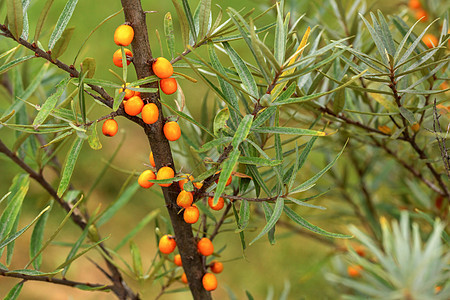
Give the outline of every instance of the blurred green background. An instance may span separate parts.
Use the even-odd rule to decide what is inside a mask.
[[[272,247],[265,237],[247,249],[243,258],[238,235],[231,231],[219,235],[215,242],[216,250],[226,246],[220,259],[224,261],[225,271],[218,276],[219,288],[213,294],[215,299],[228,299],[227,290],[231,290],[238,299],[245,299],[245,290],[251,292],[256,299],[264,299],[269,290],[273,289],[276,300],[286,285],[290,286],[290,299],[335,299],[338,293],[323,278],[321,268],[331,255],[331,249],[312,239],[305,238],[277,227],[277,243]],[[148,162],[149,146],[144,132],[138,127],[119,117],[120,134],[113,138],[100,137],[104,148],[96,152],[85,145],[75,170],[72,182],[76,189],[87,191],[108,159],[123,139],[124,143],[113,163],[117,167],[128,170],[142,171]],[[115,245],[150,211],[160,207],[162,216],[167,216],[156,185],[151,191],[139,189],[125,209],[99,229],[103,237],[112,234],[108,244]],[[69,49],[60,59],[70,65],[80,45],[92,29],[105,18],[121,8],[120,1],[92,1],[80,0],[69,25],[76,27]],[[117,48],[112,39],[115,28],[123,22],[123,15],[119,14],[96,31],[80,54],[78,65],[86,56],[95,58],[97,65],[96,78],[117,80],[107,69],[122,73],[112,62],[112,54]],[[29,282],[24,286],[20,299],[113,299],[113,294],[91,293],[43,283]],[[180,37],[176,14],[171,1],[143,1],[143,9],[156,12],[147,15],[151,46],[154,56],[168,56],[163,39],[164,53],[161,53],[155,33],[156,29],[163,37],[163,18],[166,12],[171,12],[175,22],[176,36]],[[88,207],[91,212],[101,203],[104,209],[116,196],[129,175],[110,168],[89,199]],[[346,220],[335,220],[333,204],[335,192],[331,192],[314,203],[330,208],[320,212],[304,209],[303,215],[310,221],[331,231],[343,232]],[[200,82],[195,84],[185,80],[180,83],[186,97],[187,107],[194,117],[199,117],[200,103],[206,93],[206,87]],[[83,281],[102,282],[107,281],[86,258],[81,258],[78,264],[73,264],[67,278]],[[43,207],[49,199],[38,185],[33,182],[26,200],[26,213],[21,216],[21,225],[31,220],[38,209]],[[134,238],[143,256],[144,267],[148,266],[156,251],[154,240],[154,221]],[[1,170],[0,195],[5,194],[13,178],[20,171],[5,155],[0,155]],[[44,268],[50,270],[63,261],[70,249],[54,244],[44,254]],[[228,0],[212,2],[224,8],[230,6],[237,9],[255,8],[257,12],[265,10],[270,1],[248,1]],[[40,40],[45,47],[51,32],[66,1],[55,1]],[[12,268],[22,268],[29,256],[27,249],[30,233],[28,233],[17,242]],[[290,13],[297,16],[306,13],[306,17],[313,17],[317,8],[330,9],[328,1],[323,1],[315,6],[308,0],[297,0],[300,10]],[[379,8],[387,14],[403,9],[401,1],[366,1],[375,9]],[[32,1],[29,9],[30,37],[34,32],[34,26],[45,1]],[[52,212],[46,232],[47,237],[64,216],[63,212],[55,205]],[[69,223],[56,240],[69,243],[80,231]],[[159,284],[151,286],[142,286],[143,299],[152,299],[159,291]],[[18,281],[0,277],[0,297],[5,296],[10,287]],[[97,106],[88,117],[93,119],[109,113],[108,109]],[[191,299],[190,293],[168,294],[161,299]],[[323,163],[321,155],[312,155],[308,161],[313,169]],[[0,90],[0,109],[4,110],[10,103],[4,90]],[[56,187],[59,174],[49,169],[44,174]],[[12,138],[12,131],[3,127],[0,131],[1,138],[7,142]],[[248,55],[248,49],[241,43],[237,42],[232,44],[242,56]],[[15,45],[11,42],[0,38],[0,50],[4,51]],[[318,183],[322,190],[333,187],[328,185],[325,175]],[[33,70],[41,67],[42,61],[35,60],[27,67]],[[263,226],[259,219],[253,218],[250,226],[256,229]],[[126,259],[130,257],[128,247],[123,247],[120,252]],[[186,153],[176,153],[176,160],[181,163]],[[5,19],[4,5],[0,14],[0,21]],[[209,109],[213,106],[214,97],[209,96]],[[134,70],[130,69],[130,80],[135,79]],[[140,284],[126,278],[135,288]],[[303,27],[308,26],[307,18],[301,21]],[[336,153],[342,145],[336,145],[332,150]],[[58,158],[64,162],[64,150]],[[194,9],[198,1],[190,1]],[[31,98],[30,102],[37,103],[38,98]],[[213,16],[217,14],[218,8],[214,7]],[[89,256],[98,257],[93,251]],[[257,234],[256,230],[248,238]],[[163,224],[161,231],[166,231]],[[174,287],[182,287],[181,283]]]

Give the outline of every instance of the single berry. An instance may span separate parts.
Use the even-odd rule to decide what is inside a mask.
[[[208,291],[212,291],[216,289],[218,285],[217,279],[216,278],[214,274],[210,273],[207,273],[203,276],[202,281],[203,287]]]
[[[177,205],[180,207],[187,208],[191,206],[193,201],[193,194],[184,190],[182,190],[177,197]]]
[[[127,89],[126,90],[125,85],[124,86],[123,84],[121,89],[119,89],[119,93],[123,92],[124,91],[123,88],[125,88],[125,93],[124,98],[126,100],[127,100],[136,95],[134,91]],[[130,85],[128,84],[130,83],[126,83],[126,86]]]
[[[119,25],[115,31],[114,36],[114,42],[119,46],[128,46],[132,41],[134,37],[134,31],[132,27],[128,25]]]
[[[184,215],[183,215],[185,223],[193,224],[197,222],[200,214],[198,209],[196,205],[195,204],[193,206],[187,207],[184,211]]]
[[[155,123],[158,119],[159,115],[159,111],[157,106],[153,103],[149,103],[145,105],[144,106],[141,114],[143,121],[147,124],[151,124]]]
[[[348,266],[347,271],[348,275],[351,277],[359,277],[361,275],[360,273],[362,269],[362,267],[358,265],[351,265],[353,266]]]
[[[208,256],[214,253],[214,247],[212,243],[209,238],[203,237],[197,244],[197,248],[199,253],[205,256]]]
[[[138,179],[138,182],[141,187],[145,188],[149,188],[153,186],[155,184],[147,180],[152,180],[156,179],[156,176],[152,170],[144,170],[146,171],[142,172]]]
[[[122,58],[122,54],[121,49],[118,49],[113,55],[113,62],[116,66],[121,68],[123,67]],[[128,49],[125,49],[125,53],[127,60],[127,64],[128,66],[131,62],[131,61],[127,59],[133,57],[133,56],[132,52]]]
[[[154,167],[156,167],[154,159],[153,152],[150,152],[149,158],[150,164]]]
[[[215,260],[213,262],[212,260],[210,267],[212,272],[218,274],[216,273],[221,273],[223,270],[223,265],[222,263]]]
[[[433,48],[437,46],[439,42],[438,38],[435,35],[431,34],[425,34],[422,39],[422,40],[428,48]]]
[[[164,79],[168,78],[173,75],[173,67],[169,61],[165,58],[163,57],[159,57],[153,62],[152,69],[154,74],[161,79]]]
[[[182,265],[181,255],[180,254],[176,254],[174,257],[174,263],[178,266],[182,266]]]
[[[420,22],[424,22],[423,23],[427,21],[428,19],[428,15],[426,11],[422,9],[418,9],[415,14],[415,16],[416,20],[420,20]]]
[[[212,209],[217,211],[222,209],[224,206],[224,200],[221,196],[218,200],[217,204],[215,205],[213,205],[214,199],[214,197],[209,197],[208,200],[208,204],[210,207]]]
[[[421,4],[419,0],[409,0],[409,3],[408,4],[409,8],[414,10],[419,9],[421,8]]]
[[[176,123],[178,122],[170,121],[172,122],[168,122],[164,125],[163,129],[165,137],[170,141],[175,141],[179,139],[181,135],[181,131],[179,125]]]
[[[159,169],[157,173],[157,180],[170,179],[174,177],[174,171],[172,168],[168,167],[163,167]],[[160,183],[159,185],[163,187],[167,187],[171,185],[172,183],[172,182],[170,183]]]
[[[177,90],[177,81],[173,78],[167,78],[165,79],[161,79],[160,82],[160,87],[163,92],[167,95],[169,95],[175,93]]]
[[[195,178],[191,175],[187,175],[187,174],[180,177],[182,177],[186,178],[179,181],[178,182],[179,185],[182,190],[184,189],[184,184],[188,182],[189,181],[193,181],[194,179]]]
[[[169,254],[173,252],[175,250],[176,246],[176,242],[174,237],[169,235],[166,235],[162,236],[159,242],[159,251],[165,254]]]
[[[133,96],[125,102],[124,103],[124,108],[126,113],[131,116],[135,116],[139,114],[142,110],[144,106],[144,102],[143,101],[140,97],[136,96]]]
[[[420,128],[420,127],[419,123],[413,123],[415,124],[411,125],[411,128],[413,132],[418,132]]]
[[[181,277],[181,281],[186,284],[188,283],[187,277],[185,273],[183,273]]]
[[[102,133],[106,136],[110,137],[114,136],[117,132],[118,130],[118,126],[117,122],[113,119],[109,119],[105,120],[102,126]]]

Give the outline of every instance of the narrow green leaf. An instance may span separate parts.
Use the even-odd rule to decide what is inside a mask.
[[[201,146],[198,150],[198,152],[205,152],[230,142],[233,139],[230,137],[224,137],[216,139],[210,141]]]
[[[86,73],[85,79],[88,78],[93,78],[94,75],[96,70],[96,63],[95,59],[90,57],[86,57],[81,64],[81,69],[83,73]]]
[[[253,115],[248,114],[244,117],[239,125],[239,126],[235,133],[231,144],[234,149],[237,149],[242,141],[246,139],[250,131],[253,120]]]
[[[352,236],[343,234],[332,233],[324,230],[310,223],[300,216],[297,213],[287,206],[286,207],[285,205],[284,210],[287,216],[295,222],[306,229],[321,235],[336,238],[352,238]]]
[[[149,83],[160,81],[159,80],[158,76],[152,75],[132,82],[131,82],[128,87],[129,88],[130,88],[142,85]],[[155,89],[154,92],[157,92],[158,90],[159,89]]]
[[[34,38],[34,42],[37,43],[39,39],[40,35],[41,32],[44,24],[54,0],[47,0],[41,12],[36,26]]]
[[[68,261],[66,261],[57,268],[64,268],[75,260],[82,256],[86,253],[92,249],[105,241],[111,237],[109,236],[108,236],[98,241],[86,248],[82,251],[73,257]],[[59,272],[61,272],[60,270]]]
[[[110,81],[99,79],[89,78],[85,78],[84,81],[85,84],[100,85],[98,86],[107,87],[111,87],[117,89],[123,88],[122,87],[122,86],[116,83]],[[75,81],[79,83],[79,79],[75,79]]]
[[[86,285],[75,285],[74,287],[84,291],[97,291],[101,290],[103,292],[110,292],[110,290],[104,288],[107,287],[107,285],[96,287],[94,287]]]
[[[119,93],[114,97],[113,107],[113,111],[117,111],[117,110],[122,102],[122,99],[123,101],[125,95],[125,91],[123,91]]]
[[[396,55],[395,54],[395,47],[393,38],[388,25],[384,16],[381,12],[382,11],[378,10],[378,15],[381,26],[382,37],[388,53],[392,56]],[[371,13],[372,20],[376,20],[374,15]]]
[[[235,207],[235,203],[233,201],[232,204],[233,213],[235,217],[235,221],[237,226],[239,226],[240,222],[238,213]],[[245,250],[246,248],[245,236],[243,231],[241,231],[239,232],[241,244],[242,250]]]
[[[172,0],[172,2],[176,10],[178,17],[178,18],[180,25],[182,37],[183,46],[185,49],[188,44],[189,46],[189,27],[188,20],[185,13],[184,13],[182,8],[178,0]]]
[[[218,201],[226,187],[226,183],[238,161],[240,153],[238,149],[234,148],[233,150],[223,164],[223,166],[215,192],[214,196],[213,205],[217,205]]]
[[[282,160],[273,160],[257,157],[253,157],[241,156],[238,161],[239,163],[246,164],[254,165],[259,166],[264,166],[273,167],[282,164]]]
[[[55,108],[61,96],[65,90],[67,86],[70,81],[70,78],[66,78],[62,80],[61,80],[56,87],[56,91],[45,101],[35,118],[33,122],[33,125],[34,129],[38,129],[46,120],[47,118]]]
[[[89,136],[88,139],[89,146],[94,150],[100,150],[102,147],[102,145],[98,136],[97,129],[97,121],[95,121],[90,127],[89,133],[88,136]]]
[[[65,262],[62,264],[65,266],[61,266],[57,268],[63,268],[62,275],[64,278],[71,264],[67,262],[70,262],[74,258],[77,252],[83,243],[85,239],[89,232],[89,228],[92,224],[90,219],[88,223],[82,233],[78,238],[76,242],[73,245],[67,256]]]
[[[34,55],[30,55],[28,56],[22,57],[14,60],[14,61],[9,62],[1,66],[0,67],[0,75],[6,72],[12,68],[18,65],[35,57]]]
[[[415,124],[417,122],[415,118],[413,113],[409,110],[403,106],[399,108],[400,113],[410,124],[411,125]]]
[[[227,122],[230,116],[230,113],[228,107],[224,107],[226,108],[221,109],[216,115],[213,122],[213,127],[214,135],[216,136],[220,135],[218,134],[227,127]]]
[[[260,238],[271,230],[275,225],[281,216],[283,210],[284,204],[284,198],[280,197],[278,197],[276,201],[273,213],[268,221],[262,230],[249,244],[250,245],[251,245]]]
[[[263,206],[266,223],[268,223],[270,219],[273,214],[273,210],[271,206],[266,202],[262,202],[262,206]],[[271,245],[274,245],[276,241],[275,238],[275,232],[276,228],[274,225],[268,232],[268,238]]]
[[[333,111],[337,114],[338,114],[344,110],[345,104],[346,98],[345,100],[346,95],[345,88],[341,88],[343,89],[338,90],[335,95],[334,97],[333,106]],[[344,83],[347,81],[347,76],[346,74],[342,80]]]
[[[130,243],[130,249],[133,262],[133,266],[134,272],[138,278],[141,278],[143,274],[142,261],[141,257],[140,252],[136,244],[132,241]]]
[[[68,154],[64,165],[64,168],[61,175],[61,179],[57,192],[58,196],[61,197],[69,186],[71,177],[77,160],[83,144],[85,140],[81,138],[77,138],[72,145],[71,149]]]
[[[6,1],[8,22],[12,35],[17,39],[19,39],[22,34],[24,21],[23,18],[23,7],[22,0],[8,0]]]
[[[281,65],[284,63],[286,48],[287,37],[283,19],[284,16],[283,11],[280,10],[280,4],[281,3],[277,2],[277,18],[275,34],[274,45],[274,55],[278,63]],[[289,16],[285,17],[289,19]]]
[[[217,223],[217,220],[213,213],[212,213],[210,208],[209,205],[205,205],[202,201],[198,201],[194,203],[198,208],[201,213],[203,213],[215,223]],[[184,185],[185,188],[187,184],[191,184],[193,187],[192,182],[189,182]],[[186,191],[188,190],[186,189],[185,189]]]
[[[81,114],[84,125],[86,122],[86,107],[85,103],[84,84],[84,80],[88,73],[89,72],[83,72],[83,71],[79,73],[79,84],[78,89],[79,107]]]
[[[17,274],[33,276],[48,276],[55,275],[61,272],[62,270],[63,269],[59,269],[52,272],[43,272],[35,270],[29,269],[19,269],[15,270],[12,270],[5,273],[8,274]]]
[[[170,12],[167,12],[164,18],[164,31],[166,39],[167,47],[169,51],[169,53],[172,59],[174,58],[175,54],[175,39],[173,25],[172,17]]]
[[[193,42],[197,41],[197,35],[194,21],[193,16],[191,12],[189,4],[187,0],[182,0],[184,12],[187,19],[187,22],[189,26],[188,28],[190,29],[192,37]],[[189,40],[189,37],[188,38]]]
[[[18,297],[22,289],[24,282],[25,281],[20,281],[22,282],[17,283],[9,292],[5,297],[3,300],[16,300]]]
[[[198,37],[199,39],[203,39],[206,35],[208,31],[208,27],[210,22],[211,10],[211,0],[201,0],[200,4],[199,19],[199,32]]]
[[[65,29],[61,35],[61,36],[55,44],[52,50],[51,55],[52,59],[56,59],[59,57],[66,51],[71,39],[75,29],[75,27],[70,27]]]
[[[50,209],[44,212],[43,216],[38,220],[34,228],[31,236],[30,247],[30,259],[34,257],[42,246],[42,244],[44,233],[46,223],[50,214],[51,209],[53,205],[53,202],[51,202],[50,207]],[[42,262],[42,255],[39,255],[33,262],[33,267],[37,270],[39,270]]]
[[[245,230],[248,225],[250,217],[250,205],[248,201],[246,200],[242,200],[241,203],[239,213],[239,223],[238,228],[235,232],[237,233]]]
[[[48,46],[48,50],[52,50],[56,43],[59,39],[64,31],[70,19],[77,4],[78,0],[68,0],[55,26],[55,28],[51,35]]]
[[[366,25],[368,29],[377,48],[383,62],[387,65],[389,64],[386,54],[386,49],[380,36],[370,24],[364,17],[360,12],[360,16]]]
[[[313,130],[297,128],[281,127],[261,127],[252,129],[255,132],[261,133],[278,134],[296,135],[315,136],[324,136],[328,135],[325,132]]]

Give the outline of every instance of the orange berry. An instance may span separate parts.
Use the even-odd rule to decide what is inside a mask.
[[[172,168],[168,167],[163,167],[159,169],[157,173],[157,180],[169,179],[174,177],[174,171]],[[163,187],[167,187],[171,185],[172,183],[172,182],[170,183],[160,183],[159,185]]]
[[[186,284],[188,283],[187,277],[185,273],[183,273],[181,277],[181,281]]]
[[[182,255],[178,254],[174,256],[174,263],[178,266],[182,266],[182,263],[181,256]]]
[[[223,270],[223,264],[220,262],[214,260],[214,261],[211,262],[211,267],[210,267],[212,272],[218,274],[216,273],[221,273]]]
[[[132,27],[128,25],[119,25],[115,31],[114,36],[114,42],[119,46],[128,46],[132,41],[134,37],[134,31]]]
[[[144,106],[144,102],[143,101],[140,97],[136,96],[133,96],[125,102],[124,103],[124,108],[126,113],[131,116],[135,116],[139,114],[142,110]]]
[[[122,60],[122,54],[121,49],[118,49],[118,50],[114,52],[113,57],[113,63],[118,67],[123,67]],[[133,56],[132,52],[128,49],[125,49],[125,53],[127,58],[133,57]],[[127,59],[127,65],[128,65],[132,62]]]
[[[426,11],[422,9],[418,9],[415,14],[415,16],[416,20],[420,20],[420,22],[426,22],[428,19],[428,15]]]
[[[385,125],[381,126],[378,126],[378,130],[379,130],[384,133],[387,134],[391,134],[392,132],[391,128]]]
[[[144,170],[146,171],[142,172],[138,179],[138,182],[141,187],[145,188],[149,188],[154,185],[154,183],[147,181],[156,179],[156,176],[153,171],[149,170]]]
[[[442,286],[435,286],[435,290],[434,288],[435,294],[437,294],[442,290]]]
[[[102,126],[102,133],[106,136],[110,137],[114,136],[117,132],[118,130],[118,126],[117,122],[113,119],[109,119],[105,120]]]
[[[187,179],[183,179],[179,181],[178,182],[178,183],[180,187],[180,189],[184,189],[184,184],[188,182],[189,181],[193,181],[194,179],[195,178],[191,175],[187,176],[189,175],[184,175],[181,177],[185,177]]]
[[[418,0],[409,0],[409,3],[408,4],[409,8],[414,10],[416,9],[420,9],[422,7],[420,1]]]
[[[171,253],[175,250],[176,246],[176,242],[174,237],[173,236],[166,235],[162,236],[159,242],[159,251],[165,254],[169,254]]]
[[[173,67],[169,61],[165,58],[163,57],[159,57],[153,62],[152,69],[154,74],[161,79],[164,79],[168,78],[173,75]]]
[[[179,139],[181,135],[181,131],[179,125],[176,123],[178,122],[170,121],[172,122],[168,122],[164,125],[163,129],[165,137],[170,141],[175,141]]]
[[[131,90],[127,89],[125,87],[125,85],[122,85],[123,88],[121,88],[120,90],[119,88],[119,93],[123,92],[123,89],[124,87],[125,89],[125,92],[124,99],[127,100],[134,96],[135,96],[135,92]],[[126,83],[126,85],[129,85],[129,83]]]
[[[214,274],[210,273],[207,273],[203,276],[202,281],[203,287],[208,291],[212,291],[216,289],[218,285],[217,279],[216,278]]]
[[[205,256],[208,256],[214,253],[214,247],[212,243],[209,238],[203,237],[197,244],[197,248],[199,253]]]
[[[193,194],[184,190],[182,190],[177,197],[177,205],[184,208],[187,208],[191,206],[193,201]]]
[[[351,277],[359,277],[362,269],[362,267],[358,265],[351,265],[353,266],[348,266],[347,271],[348,275]]]
[[[435,35],[431,34],[425,34],[422,39],[422,40],[428,48],[432,48],[437,46],[439,42],[438,38]]]
[[[198,209],[196,205],[194,203],[194,205],[187,207],[184,211],[184,215],[183,213],[184,220],[186,223],[193,224],[197,222],[200,214]]]
[[[365,248],[363,246],[359,245],[357,245],[354,249],[357,254],[361,257],[365,257],[366,253],[365,252]]]
[[[175,79],[173,78],[167,78],[165,79],[161,79],[160,82],[160,87],[163,92],[168,95],[175,93],[177,90],[177,83]]]
[[[153,154],[151,151],[149,157],[150,164],[154,167],[156,167],[154,159]]]
[[[143,121],[147,124],[151,124],[155,123],[158,119],[159,115],[159,111],[157,106],[153,103],[149,103],[145,105],[144,106],[142,110],[142,117]]]
[[[217,204],[214,207],[213,203],[214,197],[209,197],[208,199],[208,203],[211,209],[216,210],[216,211],[221,210],[224,206],[224,200],[221,196],[218,200]]]
[[[412,131],[417,132],[419,131],[420,127],[421,126],[417,123],[415,123],[412,125],[411,126]]]
[[[227,181],[226,184],[226,186],[229,186],[230,185],[232,181],[232,177],[230,176]],[[219,179],[218,179],[214,181],[216,182],[216,185],[218,183]]]
[[[201,189],[203,185],[203,182],[194,182],[193,184],[197,189]]]

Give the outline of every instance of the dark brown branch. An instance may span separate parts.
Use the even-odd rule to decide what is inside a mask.
[[[48,276],[37,276],[27,275],[15,273],[10,273],[6,270],[0,269],[0,276],[16,278],[22,279],[28,281],[38,281],[51,283],[61,285],[72,287],[83,286],[87,286],[95,289],[95,291],[104,291],[106,292],[114,289],[114,286],[110,285],[97,284],[92,283],[80,282],[64,279],[60,279]]]

